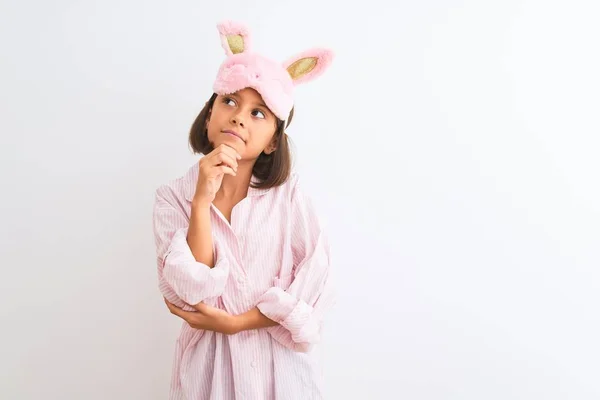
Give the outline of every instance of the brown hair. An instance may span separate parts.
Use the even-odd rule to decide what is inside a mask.
[[[281,185],[288,179],[292,168],[292,157],[289,140],[285,130],[289,125],[293,118],[294,110],[292,107],[286,126],[284,121],[277,118],[275,137],[277,140],[277,147],[271,154],[261,153],[255,163],[252,173],[259,181],[256,185],[250,184],[255,188],[267,189]],[[189,144],[194,153],[207,154],[214,150],[213,145],[209,142],[206,127],[206,122],[218,94],[214,93],[200,112],[193,123],[189,135]]]

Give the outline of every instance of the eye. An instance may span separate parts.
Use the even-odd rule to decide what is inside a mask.
[[[228,97],[224,97],[223,99],[223,103],[229,105],[229,102],[232,102],[235,106],[235,102],[232,98]]]
[[[256,109],[256,110],[253,111],[253,115],[257,116],[257,117],[262,119],[266,118],[265,112],[264,114],[261,110]],[[260,116],[254,114],[254,113],[258,113]]]

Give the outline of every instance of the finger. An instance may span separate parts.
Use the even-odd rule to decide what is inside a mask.
[[[237,172],[238,164],[236,160],[230,155],[225,153],[220,153],[212,155],[209,159],[204,162],[204,168],[209,175],[212,172],[211,176],[215,175],[216,171],[213,171],[214,166],[227,166],[233,170]]]
[[[164,302],[168,304],[175,305],[175,304],[171,302],[165,297],[163,297]]]
[[[226,165],[230,167],[236,171],[238,167],[238,163],[236,159],[232,155],[225,153],[220,153],[215,155],[211,161],[212,165]]]
[[[209,319],[201,314],[202,313],[195,313],[194,317],[191,319],[187,321],[189,326],[196,329],[205,329],[210,326]]]
[[[225,151],[228,155],[229,154],[236,159],[240,159],[242,158],[240,154],[232,147],[226,144],[223,144],[219,146],[224,153]]]
[[[225,313],[225,311],[213,306],[202,303],[193,306],[197,312],[196,314],[206,319],[211,320],[214,322],[214,318],[217,318]]]
[[[216,154],[224,153],[229,155],[233,158],[237,160],[241,159],[241,155],[232,147],[225,144],[220,144],[213,152]]]
[[[189,321],[190,317],[194,314],[193,312],[189,312],[184,310],[165,300],[170,311],[175,315],[187,321]]]
[[[172,306],[173,304],[170,302],[164,297],[163,298],[163,299],[165,303],[167,306],[168,307]]]
[[[201,302],[193,306],[197,311],[205,313],[210,307],[207,305]]]
[[[217,174],[217,175],[221,174],[225,174],[235,176],[237,175],[235,171],[229,167],[225,166],[216,166],[214,170]]]
[[[198,323],[199,318],[202,317],[200,313],[196,312],[185,311],[180,309],[180,311],[179,309],[175,315],[176,315],[181,318],[189,324],[196,323]]]
[[[180,309],[182,308],[177,306],[176,305],[165,298],[164,299],[165,303],[166,303],[168,307],[169,306]]]
[[[165,302],[168,308],[173,314],[177,315],[180,309],[176,306],[165,299]]]
[[[201,176],[205,176],[208,178],[214,178],[224,174],[235,176],[237,175],[236,171],[230,167],[225,165],[219,165],[211,167],[205,168],[204,167],[203,173],[202,171]]]

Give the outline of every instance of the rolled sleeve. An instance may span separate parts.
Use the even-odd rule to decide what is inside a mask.
[[[273,287],[266,292],[261,298],[257,306],[261,312],[269,318],[277,322],[283,327],[290,332],[291,338],[294,342],[300,342],[313,343],[318,341],[319,337],[319,325],[313,315],[313,307],[302,300],[297,299],[293,296],[279,288]]]
[[[189,218],[181,202],[172,189],[166,186],[161,186],[156,192],[153,214],[153,226],[157,260],[158,284],[159,290],[166,299],[177,306],[186,310],[194,310],[191,306],[199,303],[209,298],[221,295],[226,284],[229,274],[229,260],[223,255],[226,254],[220,242],[213,237],[213,246],[215,265],[211,268],[205,264],[197,262],[187,242],[187,234],[189,227]]]
[[[219,246],[215,244],[215,266],[211,268],[205,264],[196,261],[194,256],[187,242],[187,236],[188,228],[182,228],[177,230],[172,240],[166,255],[163,272],[164,279],[169,286],[171,286],[178,297],[188,304],[193,305],[197,304],[209,298],[216,297],[222,295],[229,275],[229,264],[227,259],[219,256]]]
[[[268,318],[280,325],[267,328],[273,338],[288,348],[303,352],[309,351],[315,343],[319,342],[325,314],[336,304],[336,295],[333,284],[330,256],[330,246],[326,235],[319,222],[314,209],[310,200],[296,186],[292,199],[292,248],[294,260],[294,275],[288,288],[271,287],[259,297],[256,307]]]

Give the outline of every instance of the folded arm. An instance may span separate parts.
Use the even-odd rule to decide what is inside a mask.
[[[212,242],[213,257],[206,257],[206,251],[195,256],[188,241],[196,239],[200,231],[206,235],[206,221],[197,224],[192,235],[190,229],[194,228],[194,221],[190,222],[184,210],[169,189],[162,187],[156,191],[153,219],[154,234],[157,254],[157,260],[159,288],[164,297],[173,304],[189,310],[191,305],[195,305],[208,298],[220,296],[223,291],[229,275],[229,264],[227,259],[222,256],[221,244],[217,241]],[[210,213],[199,217],[210,218]]]
[[[319,340],[324,317],[326,313],[335,303],[335,292],[332,284],[330,262],[330,247],[311,201],[302,192],[296,183],[292,196],[292,248],[294,259],[294,275],[289,288],[271,287],[258,300],[256,309],[271,322],[256,314],[257,310],[251,310],[249,315],[256,326],[264,326],[278,342],[296,351],[306,352]]]

